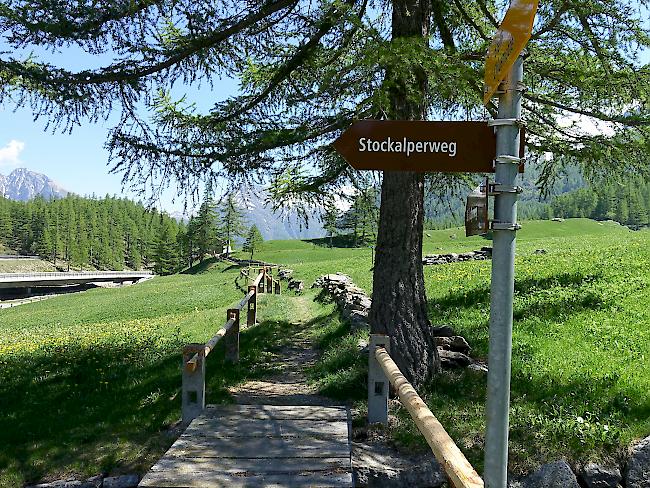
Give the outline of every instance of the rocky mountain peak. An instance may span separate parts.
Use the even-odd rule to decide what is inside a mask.
[[[69,193],[46,175],[29,170],[25,168],[17,168],[7,176],[0,174],[0,195],[9,199],[21,201],[26,201],[39,196],[47,199],[64,197]]]

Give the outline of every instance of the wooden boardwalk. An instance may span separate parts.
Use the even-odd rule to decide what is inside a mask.
[[[188,428],[144,478],[138,486],[144,488],[286,487],[352,487],[350,428],[349,410],[345,407],[270,405],[228,405],[224,406],[208,406],[203,414],[192,421]]]

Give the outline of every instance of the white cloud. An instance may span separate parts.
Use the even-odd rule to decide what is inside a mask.
[[[11,140],[8,144],[1,148],[0,149],[0,166],[12,166],[17,165],[21,162],[19,158],[21,152],[23,151],[25,144],[24,142],[15,140]]]

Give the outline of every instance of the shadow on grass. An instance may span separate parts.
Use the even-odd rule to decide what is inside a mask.
[[[316,383],[319,393],[334,399],[346,401],[364,399],[366,394],[367,372],[367,357],[360,352],[358,344],[361,338],[367,338],[369,330],[361,330],[354,334],[350,334],[350,325],[348,321],[342,319],[340,312],[334,309],[331,313],[320,317],[317,323],[318,327],[313,331],[312,336],[322,353],[318,361],[308,372],[310,380]]]
[[[564,457],[574,461],[583,460],[585,456],[606,460],[616,459],[634,435],[628,426],[650,417],[650,400],[635,386],[620,380],[616,374],[586,369],[580,374],[568,378],[562,369],[536,374],[528,365],[530,358],[538,357],[536,342],[525,341],[513,344],[513,362],[511,392],[513,413],[511,417],[511,450],[513,463],[533,469],[539,464]],[[526,320],[527,331],[534,337],[547,334],[549,321],[565,320],[568,316],[591,310],[597,310],[608,304],[605,288],[597,284],[605,278],[600,274],[562,273],[551,276],[518,280],[515,285],[515,320]],[[468,373],[446,373],[439,376],[425,389],[433,411],[438,411],[445,426],[449,424],[454,438],[468,439],[470,461],[480,467],[482,463],[486,378]],[[463,310],[489,307],[490,293],[486,286],[451,294],[431,306],[430,313],[434,321]],[[487,315],[485,325],[472,329],[478,337],[468,337],[476,350],[487,352]],[[422,444],[415,433],[402,431],[398,435],[407,443]]]
[[[358,243],[355,246],[354,238],[352,234],[347,235],[340,235],[334,236],[330,239],[329,237],[309,239],[305,239],[304,241],[315,245],[320,247],[335,248],[346,248],[363,247],[367,247],[371,243]]]
[[[650,401],[642,394],[620,384],[615,376],[599,376],[597,372],[567,381],[560,371],[550,375],[531,377],[521,373],[514,366],[511,387],[510,443],[511,463],[524,471],[535,469],[541,464],[565,457],[571,462],[583,462],[588,458],[616,464],[622,462],[627,445],[636,436],[627,429],[629,420],[650,417]],[[453,438],[469,444],[464,450],[470,461],[477,468],[482,469],[484,446],[486,377],[467,372],[448,372],[439,375],[423,390],[432,411],[438,416]],[[399,428],[395,438],[404,445],[426,446],[418,433],[407,425]]]
[[[209,258],[192,266],[192,267],[186,269],[180,274],[184,274],[195,275],[202,274],[209,271],[209,269],[219,261],[219,259],[212,257],[214,258]]]
[[[174,429],[180,417],[181,350],[186,341],[181,337],[172,338],[153,336],[140,340],[137,346],[128,338],[119,344],[111,343],[84,345],[67,343],[31,353],[4,356],[0,376],[0,476],[0,486],[18,486],[39,481],[46,477],[89,476],[104,472],[145,472],[169,447],[179,433]],[[230,364],[225,362],[223,345],[219,344],[207,361],[206,395],[209,403],[226,403],[231,400],[227,387],[251,379],[258,379],[277,370],[281,360],[277,352],[304,330],[317,327],[323,316],[299,326],[283,321],[266,321],[240,334],[240,363]]]
[[[21,482],[34,482],[47,475],[76,473],[82,475],[91,475],[119,468],[124,470],[135,469],[139,471],[155,456],[164,451],[170,441],[157,434],[178,419],[180,408],[179,343],[168,343],[166,347],[115,346],[106,344],[84,347],[68,344],[45,352],[38,351],[29,355],[11,356],[3,366],[0,394],[0,437],[3,448],[0,454],[0,473],[13,472],[13,478]]]
[[[236,364],[225,362],[224,344],[219,344],[215,350],[208,358],[206,365],[206,398],[208,403],[229,403],[231,398],[227,387],[249,380],[259,379],[278,371],[281,359],[277,354],[282,346],[291,341],[300,331],[298,327],[286,321],[279,321],[267,320],[240,333],[240,360]]]

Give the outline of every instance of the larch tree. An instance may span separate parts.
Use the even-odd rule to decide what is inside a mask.
[[[255,224],[250,227],[246,239],[242,247],[242,252],[250,252],[250,258],[252,261],[255,251],[259,251],[262,246],[264,242],[263,236]]]
[[[220,246],[220,240],[218,237],[218,228],[220,220],[216,210],[216,204],[214,200],[211,185],[208,185],[205,190],[203,200],[200,206],[198,213],[191,226],[191,239],[195,246],[199,255],[200,262],[203,263],[206,254],[210,253],[214,254]]]
[[[482,70],[486,50],[508,2],[504,0],[221,0],[191,1],[119,0],[98,6],[94,1],[63,2],[7,0],[0,9],[0,23],[4,44],[11,48],[0,53],[0,103],[27,108],[65,132],[76,125],[114,115],[119,120],[107,139],[114,171],[122,174],[125,182],[153,192],[175,179],[181,192],[195,190],[205,178],[273,183],[273,198],[313,203],[359,176],[335,154],[330,143],[356,119],[484,119],[495,114],[495,106],[482,107]],[[528,124],[530,163],[541,165],[540,185],[548,185],[565,165],[578,165],[589,179],[612,173],[643,172],[648,168],[650,72],[637,58],[650,43],[645,17],[650,0],[551,0],[542,2],[525,62],[527,91],[524,100],[524,114]],[[390,334],[394,359],[409,379],[417,385],[428,379],[438,364],[429,322],[421,260],[425,177],[421,174],[396,172],[383,174],[371,321],[372,332]],[[230,97],[218,92],[205,111],[188,99],[171,97],[172,84],[202,85],[202,105],[223,78],[237,79],[241,90]],[[72,70],[33,53],[68,49],[87,51],[92,63],[87,69]],[[584,120],[608,125],[607,132],[582,130]],[[448,176],[435,176],[433,187],[443,192]],[[96,59],[113,59],[97,69]],[[552,151],[553,158],[535,157]]]
[[[224,246],[226,250],[226,256],[230,255],[232,240],[237,237],[242,237],[246,231],[244,214],[237,201],[232,193],[228,193],[224,198],[219,206],[219,210],[221,219],[221,233],[224,238]]]

